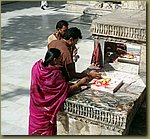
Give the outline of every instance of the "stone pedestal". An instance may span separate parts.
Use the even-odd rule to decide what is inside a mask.
[[[143,101],[145,96],[145,85],[139,75],[136,75],[129,73],[122,72],[121,69],[117,71],[114,68],[113,72],[110,67],[105,66],[107,70],[106,75],[112,75],[116,78],[123,79],[123,84],[119,90],[113,94],[108,93],[110,92],[105,92],[88,89],[82,91],[66,99],[65,104],[64,102],[63,110],[58,113],[57,118],[57,134],[60,135],[128,135],[131,123],[136,113]],[[130,64],[124,64],[124,67],[127,69],[131,68]],[[113,64],[110,66],[117,66],[117,64]],[[120,67],[119,62],[117,67]]]
[[[146,76],[139,75],[139,73],[146,73],[146,11],[143,6],[141,11],[139,4],[146,4],[144,3],[136,3],[139,6],[135,6],[137,10],[133,10],[131,5],[135,3],[128,3],[122,2],[124,9],[111,10],[111,12],[105,15],[101,15],[95,18],[92,22],[91,27],[91,31],[93,38],[97,38],[103,41],[118,42],[129,44],[132,44],[136,48],[140,46],[141,52],[141,59],[138,65],[127,63],[115,62],[117,63],[108,63],[104,65],[103,71],[105,71],[106,75],[116,78],[123,81],[123,85],[114,93],[99,91],[88,88],[86,90],[82,90],[74,95],[68,98],[65,102],[63,107],[63,111],[59,112],[57,116],[57,128],[58,126],[57,134],[60,135],[128,135],[131,123],[136,113],[143,101],[145,96],[146,91],[146,82],[142,80],[146,78]]]

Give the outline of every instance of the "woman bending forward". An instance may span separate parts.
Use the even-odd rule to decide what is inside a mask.
[[[56,48],[52,48],[47,51],[44,62],[42,59],[41,59],[35,63],[32,69],[31,79],[30,94],[30,103],[29,110],[30,108],[29,121],[29,135],[56,135],[57,130],[56,125],[56,115],[57,113],[60,109],[68,95],[69,92],[79,88],[80,85],[86,82],[89,78],[90,77],[85,77],[83,78],[77,83],[71,86],[68,83],[62,75],[62,73],[57,64],[59,60],[61,52],[57,49]]]

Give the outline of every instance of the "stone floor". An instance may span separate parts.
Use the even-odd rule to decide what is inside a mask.
[[[83,34],[83,39],[79,41],[77,47],[79,47],[79,54],[81,55],[80,59],[77,63],[77,71],[82,71],[89,65],[93,48],[93,41],[89,30],[90,28],[90,23],[80,20],[81,14],[79,13],[74,13],[66,11],[65,8],[66,3],[62,2],[52,3],[47,10],[40,10],[40,1],[29,2],[28,1],[24,2],[15,2],[3,5],[1,5],[1,45],[2,43],[1,52],[1,135],[27,135],[28,121],[29,92],[30,82],[30,74],[31,68],[35,61],[43,57],[46,51],[47,39],[48,35],[52,33],[55,29],[55,25],[57,21],[63,19],[69,22],[70,27],[75,26],[80,28]],[[130,135],[147,135],[147,119],[146,117],[147,113],[147,109],[146,104],[143,104],[141,108],[137,113],[131,127]]]

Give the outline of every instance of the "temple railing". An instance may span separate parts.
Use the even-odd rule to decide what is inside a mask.
[[[121,112],[116,112],[108,111],[98,108],[90,106],[75,103],[71,101],[70,101],[67,99],[64,104],[64,112],[68,112],[66,113],[71,114],[72,117],[80,117],[85,118],[89,123],[93,122],[93,123],[101,125],[101,127],[115,131],[120,132],[118,131],[122,132],[126,127],[126,115],[125,115]]]
[[[120,26],[105,24],[97,23],[93,23],[91,27],[91,31],[93,35],[98,35],[103,36],[114,37],[114,36],[121,39],[125,39],[138,41],[145,42],[146,40],[146,29],[144,28],[137,28],[124,26]]]
[[[92,21],[91,27],[90,29],[93,36],[105,37],[108,38],[108,37],[113,38],[117,38],[131,41],[135,41],[145,43],[146,41],[146,11],[142,10],[143,11],[137,10],[130,10],[120,9],[104,16],[100,16]]]

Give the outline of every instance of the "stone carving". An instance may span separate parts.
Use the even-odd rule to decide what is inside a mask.
[[[91,26],[91,31],[92,35],[100,36],[108,38],[107,37],[117,38],[127,40],[143,42],[146,42],[146,11],[125,10],[122,9],[118,10],[115,11],[115,12],[105,15],[107,16],[98,17],[98,18],[93,20]]]
[[[118,132],[119,131],[117,130],[122,131],[126,128],[126,118],[128,110],[132,108],[134,104],[131,102],[133,102],[133,98],[128,96],[122,96],[117,97],[117,94],[115,98],[115,96],[105,93],[104,93],[97,91],[87,90],[83,92],[79,94],[77,94],[66,100],[63,107],[64,111],[65,112],[69,114],[75,118],[76,117],[84,117],[87,122],[92,122],[98,124],[99,124],[103,127],[107,126],[107,129],[111,128],[115,128],[113,130]]]

